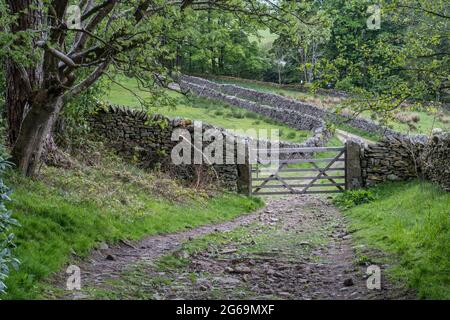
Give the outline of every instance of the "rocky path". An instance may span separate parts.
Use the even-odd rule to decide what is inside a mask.
[[[91,258],[79,264],[82,277],[82,291],[69,292],[62,290],[58,298],[81,299],[87,298],[104,299],[381,299],[405,297],[404,293],[387,285],[385,280],[381,290],[368,290],[366,284],[366,265],[358,265],[352,245],[352,236],[346,232],[344,217],[333,207],[326,198],[306,196],[287,196],[282,198],[270,199],[266,208],[252,214],[218,225],[207,226],[179,233],[150,237],[136,243],[126,243],[110,248],[106,246],[94,252]],[[64,288],[66,275],[61,274],[58,283],[59,287]]]

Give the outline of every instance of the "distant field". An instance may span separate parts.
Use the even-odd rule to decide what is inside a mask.
[[[272,130],[279,130],[280,139],[284,141],[297,142],[304,141],[313,134],[308,131],[295,130],[283,124],[255,113],[246,111],[219,101],[196,97],[192,97],[188,98],[175,92],[168,91],[169,96],[179,99],[176,107],[171,108],[167,107],[156,108],[152,111],[172,118],[179,117],[193,120],[197,120],[226,129],[241,130],[245,130],[252,129],[256,130],[264,129],[269,131],[268,136]],[[112,86],[106,99],[114,104],[127,106],[137,108],[141,107],[139,100],[129,91],[116,84]],[[124,78],[120,80],[120,84],[131,90],[143,98],[150,98],[150,94],[146,92],[139,90],[137,83],[131,79]],[[257,137],[249,131],[248,136]]]
[[[214,80],[221,83],[226,83],[235,84],[244,87],[264,92],[270,92],[293,98],[299,100],[325,108],[332,108],[337,106],[342,102],[342,98],[333,97],[317,94],[304,92],[300,92],[294,89],[290,89],[278,88],[270,84],[266,84],[258,82],[254,82],[243,79],[237,80],[220,80]],[[406,118],[414,116],[418,117],[418,122],[411,122],[417,129],[411,130],[408,124],[396,121],[391,121],[390,124],[394,129],[400,132],[416,134],[417,133],[426,134],[430,134],[433,128],[440,128],[446,131],[450,131],[450,112],[442,109],[441,111],[434,113],[423,111],[406,111],[402,112],[403,117]],[[348,128],[348,126],[342,126],[341,129],[357,134],[360,134],[356,131]],[[370,118],[370,113],[363,113],[362,117]],[[375,138],[368,136],[366,135],[367,138]]]

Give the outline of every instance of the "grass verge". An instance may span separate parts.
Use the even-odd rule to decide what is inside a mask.
[[[450,194],[429,183],[415,181],[400,183],[386,183],[370,189],[376,199],[372,202],[351,208],[344,212],[349,221],[349,227],[354,233],[354,239],[359,246],[358,252],[363,261],[369,260],[373,263],[387,263],[391,266],[387,271],[391,279],[406,283],[409,287],[416,290],[419,298],[430,299],[450,299]],[[388,253],[388,258],[375,257],[373,249]]]

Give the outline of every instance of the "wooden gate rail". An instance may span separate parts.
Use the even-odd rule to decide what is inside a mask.
[[[346,147],[307,147],[305,148],[292,148],[272,150],[260,149],[262,150],[253,150],[259,154],[263,153],[267,155],[285,155],[286,159],[280,160],[273,162],[257,158],[256,169],[252,166],[250,170],[250,189],[252,194],[259,195],[303,194],[335,193],[345,191],[346,182],[337,182],[336,179],[346,179]],[[315,155],[319,152],[337,152],[336,156],[329,158],[320,158]],[[291,164],[300,164],[302,163],[311,163],[312,168],[286,168]],[[258,167],[270,163],[278,165],[277,170],[272,170]],[[336,189],[328,190],[313,190],[322,187],[336,187]],[[344,162],[344,167],[335,167],[338,162]],[[305,176],[299,174],[312,172],[314,175]],[[283,173],[292,173],[294,176],[282,176]],[[290,181],[298,181],[304,179],[304,183],[293,183]],[[329,172],[339,172],[343,172],[343,175],[333,174]],[[271,174],[266,177],[259,177],[263,173]],[[318,183],[319,180],[327,180],[329,183]],[[323,166],[320,166],[316,163],[327,163]],[[269,184],[274,181],[279,182],[279,184]],[[261,181],[259,185],[254,183]],[[278,189],[278,190],[271,191],[270,189]],[[258,175],[253,178],[253,174]],[[279,189],[286,189],[281,191]]]

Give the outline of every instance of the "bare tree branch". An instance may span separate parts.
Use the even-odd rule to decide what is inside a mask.
[[[103,75],[109,64],[105,61],[105,62],[101,63],[92,73],[81,82],[70,90],[64,95],[64,99],[66,100],[71,97],[75,96],[79,94],[89,87],[94,83]]]

